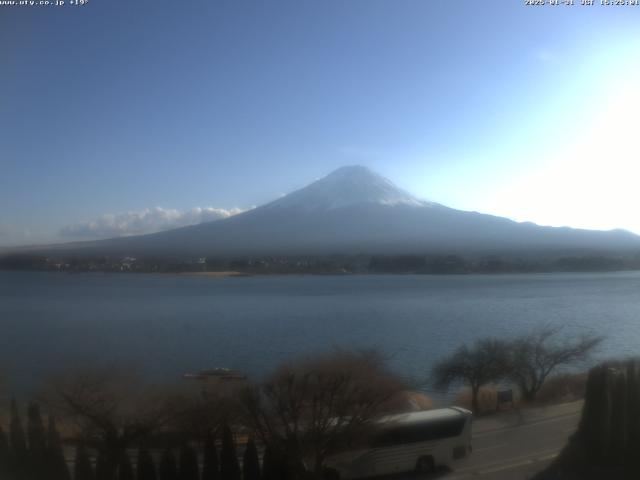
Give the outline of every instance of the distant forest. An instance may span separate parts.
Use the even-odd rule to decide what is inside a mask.
[[[87,257],[73,256],[56,258],[30,254],[13,254],[0,257],[0,270],[87,272],[181,273],[194,272],[237,272],[250,275],[273,274],[479,274],[554,272],[591,272],[640,270],[640,253],[623,255],[592,255],[528,257],[504,256],[495,255],[470,257],[455,255],[342,255],[314,256],[269,256],[238,258],[212,257],[189,259],[158,257],[139,258],[127,257]]]

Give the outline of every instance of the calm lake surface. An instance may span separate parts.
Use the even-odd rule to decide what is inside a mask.
[[[597,357],[623,356],[640,353],[640,272],[581,274],[482,275],[474,276],[297,276],[224,278],[131,274],[69,274],[34,272],[0,272],[0,369],[9,380],[13,391],[30,391],[42,376],[90,364],[130,365],[158,379],[176,379],[186,372],[221,366],[241,369],[254,377],[262,375],[284,360],[337,346],[377,347],[390,355],[393,368],[414,381],[424,380],[433,362],[455,349],[460,343],[489,335],[508,337],[529,331],[540,325],[564,325],[564,335],[592,332],[608,336]]]

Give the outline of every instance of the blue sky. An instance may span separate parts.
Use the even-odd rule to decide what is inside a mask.
[[[635,191],[636,162],[640,157],[637,121],[640,102],[640,7],[566,6],[525,7],[521,1],[374,0],[208,1],[90,0],[84,7],[0,7],[0,245],[68,240],[108,234],[108,227],[120,221],[123,233],[137,233],[158,225],[169,226],[222,216],[275,198],[347,164],[365,164],[419,196],[458,208],[481,211],[544,224],[599,228],[623,227],[640,233],[640,217],[634,213],[640,197]]]

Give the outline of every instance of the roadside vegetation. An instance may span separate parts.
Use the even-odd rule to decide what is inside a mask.
[[[583,372],[577,373],[563,373],[550,376],[539,391],[534,403],[525,403],[516,393],[512,404],[498,405],[498,392],[505,388],[491,384],[481,387],[478,397],[478,415],[490,415],[495,413],[498,409],[502,411],[513,408],[518,409],[534,406],[544,406],[572,402],[584,399],[587,374]],[[472,406],[471,401],[472,397],[470,389],[463,389],[457,393],[453,402],[454,404],[471,410]]]
[[[0,428],[0,478],[11,480],[198,480],[286,480],[325,477],[324,458],[334,447],[355,442],[370,428],[373,420],[382,414],[407,409],[397,401],[405,389],[403,382],[388,370],[382,357],[374,351],[337,351],[280,367],[262,383],[186,381],[181,386],[157,388],[124,371],[102,370],[84,371],[52,380],[37,401],[21,406],[12,400],[7,430]],[[46,427],[40,413],[42,407],[50,414]],[[64,431],[64,449],[60,433]]]
[[[11,480],[285,480],[331,478],[332,472],[325,468],[325,459],[335,451],[356,446],[371,432],[374,420],[382,415],[431,406],[429,402],[417,402],[407,392],[406,384],[388,369],[384,358],[376,351],[336,350],[279,366],[261,382],[210,380],[187,380],[175,385],[150,385],[129,371],[113,369],[80,370],[48,382],[34,401],[21,405],[12,400],[9,417],[0,422],[0,478]],[[576,375],[552,377],[559,369],[584,362],[602,340],[592,336],[564,340],[558,330],[544,329],[511,340],[485,339],[461,347],[433,367],[433,382],[440,387],[469,386],[468,398],[459,397],[460,403],[468,402],[476,414],[496,408],[496,383],[517,385],[521,404],[554,400],[567,393],[569,384],[576,395],[586,386]],[[590,376],[587,392],[595,390]]]
[[[453,385],[463,385],[469,387],[472,411],[477,414],[482,412],[480,402],[483,390],[495,384],[508,384],[517,386],[520,402],[527,404],[535,402],[550,376],[561,368],[578,365],[586,361],[603,339],[599,336],[587,335],[574,339],[563,339],[560,329],[547,327],[508,341],[494,338],[481,339],[470,345],[462,345],[453,354],[437,363],[432,370],[432,381],[437,388],[448,388]]]

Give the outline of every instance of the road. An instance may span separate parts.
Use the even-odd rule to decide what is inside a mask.
[[[566,444],[568,438],[576,429],[582,407],[582,401],[541,408],[522,410],[519,414],[515,412],[506,412],[475,420],[473,426],[473,454],[465,460],[456,463],[453,470],[440,471],[430,475],[410,474],[400,474],[382,478],[400,480],[526,480],[546,467]],[[68,448],[66,452],[67,459],[71,468],[75,449]],[[135,452],[130,453],[135,459]]]
[[[520,415],[514,413],[504,413],[491,417],[477,420],[474,424],[473,437],[473,454],[467,459],[456,464],[454,471],[441,473],[432,477],[450,480],[480,479],[485,480],[517,480],[529,478],[546,467],[566,444],[568,438],[575,430],[579,421],[582,402],[575,402],[566,404],[522,411]]]

